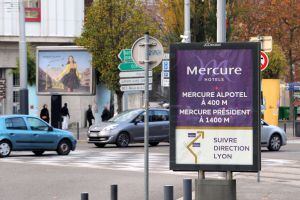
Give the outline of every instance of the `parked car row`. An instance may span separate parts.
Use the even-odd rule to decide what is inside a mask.
[[[88,143],[92,143],[99,147],[103,147],[107,144],[115,144],[120,147],[125,147],[129,145],[129,143],[136,143],[144,141],[144,109],[133,109],[121,113],[110,120],[106,123],[91,126],[88,131]],[[169,142],[169,109],[151,108],[149,111],[149,145],[155,146],[164,141]],[[277,151],[282,147],[280,146],[286,145],[287,140],[285,132],[281,128],[267,124],[265,121],[261,120],[261,146],[266,147],[271,151]]]
[[[46,151],[55,151],[60,155],[68,155],[71,150],[75,150],[77,141],[76,140],[71,132],[54,128],[44,121],[36,117],[27,115],[11,115],[7,116],[0,116],[0,157],[6,157],[10,155],[11,151],[31,151],[36,155],[41,155]],[[107,144],[115,144],[119,147],[126,147],[131,143],[140,143],[144,142],[144,109],[135,109],[131,110],[128,110],[117,115],[105,123],[91,126],[88,131],[88,143],[92,143],[99,147],[103,147]],[[160,108],[151,108],[149,111],[149,144],[152,146],[156,146],[161,142],[169,142],[169,110]],[[284,130],[276,126],[269,125],[265,121],[261,120],[261,146],[266,147],[271,151],[277,151],[288,142]]]

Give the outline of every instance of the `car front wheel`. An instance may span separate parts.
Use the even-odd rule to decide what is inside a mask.
[[[8,157],[10,155],[11,151],[11,146],[9,142],[5,141],[1,141],[0,144],[0,156],[1,158],[6,157]]]
[[[69,154],[71,150],[71,146],[70,142],[66,140],[62,140],[58,145],[57,149],[57,153],[60,155],[67,155]]]
[[[270,139],[268,149],[271,151],[279,151],[279,148],[280,150],[282,144],[281,137],[277,134],[273,134]]]
[[[120,133],[117,138],[116,145],[119,147],[127,147],[129,145],[130,139],[128,134],[126,133]]]
[[[46,152],[42,150],[36,150],[32,152],[37,156],[40,156],[44,154],[42,153]]]

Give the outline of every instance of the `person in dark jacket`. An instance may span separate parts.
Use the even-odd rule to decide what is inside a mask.
[[[48,124],[50,120],[49,114],[49,110],[48,112],[47,106],[48,105],[44,104],[42,109],[40,113],[40,118],[47,122]]]
[[[91,110],[91,105],[88,105],[88,109],[86,113],[87,120],[88,122],[88,126],[89,128],[92,124],[92,120],[95,119],[93,115],[92,108]]]
[[[67,103],[65,103],[61,110],[61,115],[63,119],[62,128],[63,130],[67,130],[68,128],[68,118],[70,118],[70,116],[69,111],[67,107]]]
[[[103,122],[104,121],[108,121],[109,120],[111,116],[109,115],[111,115],[110,112],[107,107],[104,107],[104,109],[101,116]]]

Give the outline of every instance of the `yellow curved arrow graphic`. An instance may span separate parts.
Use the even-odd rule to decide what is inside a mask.
[[[195,164],[198,164],[198,158],[197,154],[190,148],[202,135],[202,140],[204,137],[204,131],[197,131],[198,135],[198,136],[191,141],[187,146],[187,148],[192,155],[193,155],[195,160]]]

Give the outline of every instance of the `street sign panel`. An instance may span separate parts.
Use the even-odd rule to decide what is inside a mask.
[[[169,60],[170,56],[169,53],[164,53],[163,60]]]
[[[261,63],[260,70],[263,71],[267,68],[269,63],[269,59],[267,55],[264,51],[262,51],[260,52],[261,56]]]
[[[144,70],[139,66],[137,65],[133,62],[124,62],[126,63],[121,63],[118,65],[118,69],[121,71],[133,71]]]
[[[150,42],[149,50],[149,54],[148,52],[149,58],[149,65],[149,69],[152,69],[160,64],[164,56],[163,47],[162,45],[156,38],[149,36],[149,44]],[[145,45],[146,41],[144,37],[140,37],[142,38],[137,39],[133,45],[132,48],[132,57],[135,63],[140,66],[144,68],[145,68],[146,64],[145,59]]]
[[[144,84],[145,82],[145,78],[128,78],[126,79],[120,79],[119,82],[121,85],[129,85],[140,84]],[[149,83],[152,83],[153,80],[151,76],[149,79]]]
[[[121,61],[128,62],[133,62],[132,58],[131,49],[122,49],[118,55],[118,57]]]
[[[145,76],[145,72],[143,71],[129,71],[125,72],[120,72],[119,75],[120,78],[130,78],[139,77],[143,77]],[[152,76],[153,72],[152,74],[152,71],[149,71],[149,76]]]
[[[260,152],[260,103],[257,97],[260,96],[260,78],[259,63],[260,59],[259,44],[247,42],[248,43],[218,43],[210,44],[200,43],[190,44],[186,43],[182,44],[171,44],[170,50],[171,66],[177,66],[170,69],[170,131],[170,169],[177,171],[197,171],[201,170],[206,171],[236,171],[255,172],[259,171],[261,167]]]
[[[169,79],[162,79],[162,86],[165,87],[169,87],[170,82]]]
[[[120,87],[120,90],[123,91],[141,91],[145,90],[145,85],[124,85]],[[152,90],[152,84],[149,84],[149,85],[148,89],[151,90]]]
[[[250,40],[252,42],[260,42],[261,44],[261,50],[267,52],[271,52],[272,50],[272,36],[258,36],[256,37],[251,37]]]
[[[169,62],[170,64],[169,60],[163,60],[162,63],[162,67],[163,71],[169,71]]]
[[[168,72],[163,72],[165,71],[162,72],[163,78],[169,78],[170,77],[170,73]]]

